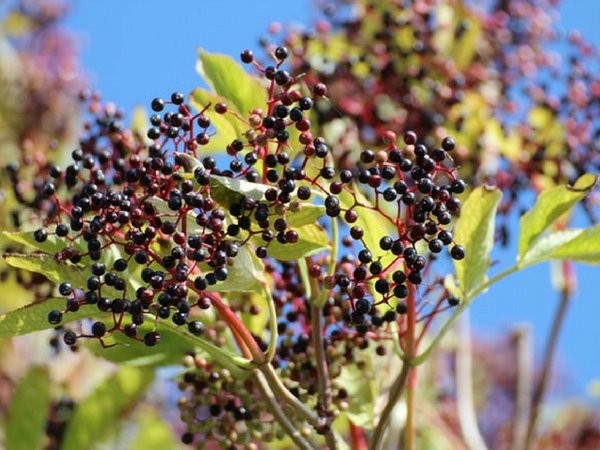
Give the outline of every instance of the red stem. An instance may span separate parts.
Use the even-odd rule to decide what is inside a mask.
[[[361,427],[359,427],[349,420],[350,432],[351,442],[351,446],[352,450],[367,450],[368,446],[364,431]]]

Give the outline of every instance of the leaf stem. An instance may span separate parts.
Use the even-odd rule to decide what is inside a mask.
[[[530,327],[521,324],[513,333],[513,341],[515,349],[516,357],[517,378],[516,383],[516,396],[515,411],[513,423],[511,450],[520,450],[525,448],[525,442],[527,430],[527,424],[531,409],[531,393],[533,390],[533,357],[531,331]]]
[[[406,386],[411,366],[408,361],[404,361],[402,367],[401,371],[390,389],[387,402],[382,412],[372,437],[370,448],[370,450],[379,450],[381,447],[384,433],[390,420],[392,412],[400,398]]]
[[[277,350],[278,329],[277,322],[277,314],[274,302],[269,286],[265,283],[263,283],[263,290],[268,309],[269,319],[269,342],[268,347],[266,353],[266,361],[269,362],[273,361]]]
[[[275,418],[278,423],[286,433],[294,442],[297,447],[302,450],[314,450],[316,447],[311,444],[305,437],[301,435],[296,426],[292,423],[279,404],[269,384],[264,375],[261,371],[257,370],[255,372],[255,377],[258,383],[258,386],[265,401],[268,410]]]
[[[406,387],[407,390],[406,401],[407,414],[404,433],[405,443],[404,450],[415,450],[415,401],[416,375],[416,367],[410,365]],[[407,321],[406,342],[406,357],[410,362],[416,355],[416,319],[417,311],[414,285],[409,284],[409,290],[407,300],[407,312],[406,317]]]
[[[311,304],[311,326],[312,330],[313,346],[315,350],[315,363],[317,372],[318,394],[318,398],[317,410],[320,416],[326,420],[325,427],[325,438],[329,449],[334,450],[338,448],[336,439],[330,426],[331,418],[330,419],[331,399],[332,394],[327,359],[324,349],[321,308]]]
[[[459,421],[461,430],[468,447],[472,450],[487,450],[487,447],[479,429],[473,397],[472,358],[472,352],[470,328],[470,321],[468,311],[462,315],[458,330],[458,337],[455,357],[456,359],[456,392]]]
[[[283,384],[271,364],[263,364],[257,367],[265,377],[277,398],[286,403],[296,414],[300,418],[307,421],[309,423],[316,429],[322,425],[320,418],[315,413],[289,392],[289,391]]]

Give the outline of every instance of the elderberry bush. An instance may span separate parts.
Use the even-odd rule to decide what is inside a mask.
[[[239,347],[256,361],[267,353],[284,378],[300,381],[293,394],[316,406],[316,375],[310,363],[301,363],[314,348],[309,321],[311,301],[323,303],[312,314],[322,314],[326,347],[340,367],[353,359],[353,353],[367,347],[367,334],[383,339],[393,333],[390,322],[403,327],[403,317],[411,307],[416,320],[426,320],[457,303],[442,284],[442,275],[430,275],[429,266],[442,254],[461,261],[466,250],[452,236],[452,221],[459,216],[465,183],[457,176],[452,154],[456,146],[454,139],[446,136],[435,148],[427,148],[413,131],[406,131],[400,143],[392,130],[385,133],[386,145],[377,150],[363,149],[350,170],[337,167],[325,138],[311,135],[310,115],[315,102],[328,92],[324,84],[306,85],[284,69],[289,51],[283,46],[274,51],[274,65],[264,67],[253,61],[250,50],[242,53],[241,60],[253,64],[263,77],[268,96],[245,115],[236,107],[236,100],[200,103],[210,92],[194,91],[190,103],[180,92],[151,101],[150,127],[143,136],[122,126],[121,113],[111,105],[102,106],[98,97],[88,99],[88,110],[96,114],[66,166],[42,165],[36,175],[38,189],[30,205],[43,217],[43,225],[30,233],[30,244],[48,254],[47,263],[77,275],[57,280],[60,300],[51,300],[55,307],[46,314],[49,325],[60,326],[84,308],[91,322],[59,332],[65,345],[76,349],[84,338],[96,339],[105,347],[126,345],[126,338],[149,347],[160,346],[163,327],[175,328],[220,346],[229,326]],[[229,426],[223,415],[260,427],[264,420],[256,405],[257,391],[243,384],[218,382],[224,398],[208,406],[200,393],[220,377],[217,367],[205,379],[203,366],[181,378],[182,390],[192,390],[184,411],[207,407],[212,413],[197,427],[188,419],[188,433],[215,439]],[[251,344],[238,328],[246,326],[234,314],[259,314],[258,300],[272,302],[269,321],[251,330]],[[218,136],[224,120],[243,131],[225,145],[226,156],[207,156],[205,151]],[[327,431],[337,405],[322,405],[319,414]],[[13,169],[13,189],[18,190],[19,168]],[[251,433],[240,433],[236,441],[251,442]],[[250,397],[236,401],[240,389],[246,389]],[[337,403],[348,401],[340,390]],[[376,353],[386,354],[383,345]]]
[[[109,360],[134,366],[183,365],[177,379],[181,442],[201,448],[205,445],[253,449],[274,441],[300,449],[337,448],[345,437],[343,425],[349,422],[351,438],[381,449],[393,409],[407,389],[407,416],[414,418],[415,369],[428,360],[468,304],[495,282],[520,269],[550,259],[596,262],[599,249],[589,239],[598,229],[567,229],[543,234],[595,187],[596,176],[583,174],[569,186],[559,185],[541,194],[535,206],[522,217],[516,266],[487,278],[502,190],[490,185],[474,186],[481,179],[465,158],[474,142],[460,132],[454,136],[422,118],[429,113],[410,100],[403,106],[420,120],[370,124],[342,109],[341,114],[360,129],[360,135],[334,133],[323,109],[337,109],[337,79],[296,64],[311,51],[308,36],[301,52],[294,42],[269,49],[267,61],[260,61],[250,49],[242,51],[239,58],[249,71],[229,57],[200,51],[198,66],[211,89],[162,94],[149,102],[148,126],[128,128],[122,111],[93,93],[80,96],[90,116],[77,146],[60,163],[39,159],[6,166],[8,187],[15,200],[12,211],[26,226],[3,235],[20,250],[4,255],[10,266],[37,274],[43,287],[34,304],[1,317],[0,334],[54,329],[51,343],[56,350],[93,351]],[[137,396],[149,389],[151,372],[127,367],[118,372],[96,393],[98,400],[114,392],[127,398],[126,380],[136,379]],[[52,420],[52,440],[60,441],[63,428],[80,426],[77,405],[68,404],[74,419]],[[469,103],[461,94],[435,107],[442,110]],[[375,74],[379,67],[371,60],[364,60]],[[371,140],[363,137],[368,128],[374,133]],[[407,424],[407,442],[415,431]],[[413,80],[426,78],[407,70]],[[6,331],[2,324],[19,323]],[[418,47],[417,55],[432,53]]]

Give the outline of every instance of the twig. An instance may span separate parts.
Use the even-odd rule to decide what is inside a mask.
[[[309,442],[305,437],[301,435],[296,426],[292,423],[279,404],[274,394],[271,390],[270,386],[264,375],[260,371],[256,370],[254,373],[260,390],[269,411],[275,418],[278,424],[283,428],[286,433],[294,442],[299,449],[306,450],[315,450],[316,447]]]
[[[411,368],[409,363],[405,361],[403,364],[401,371],[391,387],[387,402],[382,412],[376,427],[374,431],[370,447],[370,450],[378,450],[382,443],[383,437],[390,419],[393,410],[397,404],[405,389],[409,373]]]
[[[289,392],[289,390],[285,387],[273,368],[270,364],[265,364],[258,366],[258,370],[262,373],[268,382],[270,387],[279,400],[283,402],[294,411],[297,416],[303,420],[305,420],[317,430],[322,424],[320,418],[315,413]]]
[[[521,325],[514,331],[514,344],[516,351],[516,365],[517,369],[516,390],[516,401],[511,450],[522,450],[525,444],[527,429],[527,422],[531,409],[531,393],[533,389],[533,356],[531,330],[529,326],[525,325]]]
[[[530,413],[528,422],[524,449],[529,450],[533,447],[536,434],[539,416],[544,397],[548,386],[553,361],[561,329],[565,319],[567,309],[571,299],[571,289],[566,287],[561,290],[560,301],[559,305],[554,316],[552,326],[545,351],[542,372],[540,378],[537,383],[533,394]]]
[[[472,353],[469,315],[467,310],[463,314],[460,320],[458,330],[458,344],[456,350],[456,389],[458,413],[461,430],[468,447],[472,450],[486,450],[487,447],[478,427],[474,403],[473,394],[472,363]]]
[[[315,351],[315,361],[317,372],[318,396],[319,397],[317,410],[321,411],[326,420],[324,427],[325,432],[324,435],[328,446],[330,450],[336,450],[338,447],[335,437],[330,425],[330,417],[329,417],[331,405],[331,386],[326,355],[324,351],[321,308],[313,304],[311,307],[311,326],[312,330],[313,344]]]

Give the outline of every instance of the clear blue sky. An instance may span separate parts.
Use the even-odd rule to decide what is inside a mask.
[[[235,0],[185,0],[174,2],[151,0],[124,3],[116,0],[97,2],[78,0],[66,25],[81,38],[81,52],[85,70],[89,73],[93,87],[101,91],[105,100],[114,101],[127,112],[137,105],[147,105],[154,96],[166,96],[177,89],[187,93],[200,82],[194,68],[197,48],[236,55],[244,48],[258,48],[257,41],[271,22],[309,24],[315,16],[309,0],[280,1],[264,0],[250,2]],[[540,346],[547,334],[553,311],[557,303],[557,294],[550,288],[548,264],[531,268],[502,282],[477,301],[472,308],[473,331],[485,334],[506,332],[516,321],[533,323],[538,357],[541,352]],[[579,395],[585,391],[588,380],[600,377],[600,329],[599,323],[600,297],[597,288],[598,268],[579,266],[580,288],[569,312],[561,340],[559,359],[572,384],[560,388]],[[600,0],[562,0],[560,30],[579,29],[595,46],[600,46],[600,28],[597,23],[600,16]],[[506,263],[515,253],[515,248],[495,256]]]

